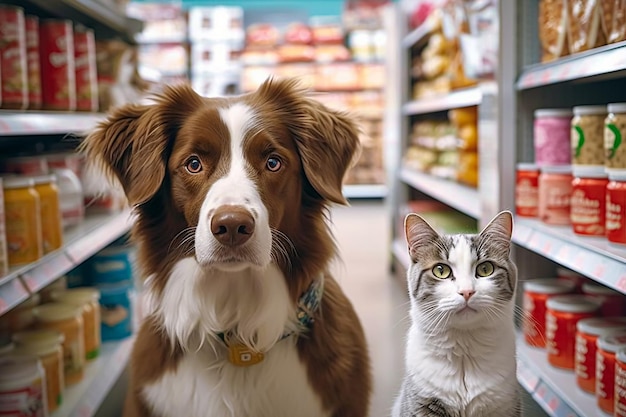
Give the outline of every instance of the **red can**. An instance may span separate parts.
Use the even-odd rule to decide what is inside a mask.
[[[575,291],[575,284],[567,281],[550,278],[543,279],[535,279],[523,282],[524,292],[523,306],[524,310],[523,329],[526,343],[530,346],[541,347],[546,347],[546,338],[545,334],[546,302],[550,297],[557,295],[569,294]]]
[[[609,182],[606,189],[606,233],[607,239],[611,242],[621,244],[626,244],[626,217],[625,213],[626,207],[626,172],[614,173],[609,173]]]
[[[42,100],[43,108],[51,110],[76,110],[76,90],[74,56],[73,30],[71,21],[51,19],[40,21],[40,50],[42,77]]]
[[[538,166],[536,164],[526,163],[518,163],[517,168],[515,196],[516,214],[523,217],[538,217],[538,192],[539,170]]]
[[[570,204],[572,189],[572,181],[571,166],[566,165],[558,166],[545,166],[541,168],[541,173],[539,177],[539,203],[538,214],[541,220],[546,224],[561,225],[567,225],[571,223],[570,214]]]
[[[572,182],[572,191],[570,215],[574,233],[581,235],[594,236],[605,236],[606,210],[606,189],[608,181],[603,167],[574,167],[574,174],[575,177]]]
[[[27,63],[25,29],[25,18],[23,9],[20,7],[5,5],[0,5],[0,43],[1,63],[0,67],[2,92],[2,108],[23,109],[27,108],[28,104]]]
[[[620,316],[626,316],[626,296],[619,292],[606,287],[588,282],[588,283],[583,284],[582,289],[583,294],[596,299],[600,302],[602,306],[601,311],[603,316],[607,317]]]
[[[597,341],[596,364],[596,397],[598,407],[605,412],[613,416],[615,395],[615,382],[616,352],[626,347],[626,333],[621,333],[600,337]]]
[[[576,342],[575,369],[577,385],[583,390],[594,394],[596,386],[596,359],[597,341],[599,337],[626,331],[626,317],[613,317],[611,318],[589,318],[578,321],[576,328]]]
[[[616,355],[615,378],[615,386],[614,393],[615,397],[614,404],[614,416],[619,417],[626,417],[626,348],[617,351]]]
[[[75,61],[76,83],[76,109],[82,111],[90,111],[94,112],[98,110],[98,93],[95,44],[94,30],[86,29],[74,31],[74,45]]]
[[[587,318],[598,316],[600,306],[597,301],[588,297],[581,295],[563,295],[549,298],[546,303],[547,308],[546,319],[546,344],[548,356],[548,362],[552,365],[559,368],[574,370],[575,366],[576,327],[578,321]]]
[[[37,16],[28,15],[25,17],[26,37],[27,65],[28,71],[28,109],[40,109],[42,102],[41,79],[41,67],[39,51],[39,20]]]

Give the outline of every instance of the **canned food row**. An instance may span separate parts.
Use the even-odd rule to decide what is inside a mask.
[[[134,247],[122,241],[114,243],[96,254],[84,264],[54,282],[0,318],[0,409],[5,410],[11,406],[36,407],[38,416],[47,416],[63,404],[65,387],[81,382],[87,369],[92,361],[99,357],[102,342],[124,339],[131,335],[137,319],[137,304],[133,296],[133,277]],[[22,409],[9,409],[17,415],[24,415]],[[16,378],[17,375],[28,376],[24,378]]]
[[[540,168],[537,164],[521,163],[517,165],[515,194],[516,214],[522,217],[535,217],[549,225],[571,225],[574,233],[584,236],[606,237],[609,242],[620,245],[626,245],[626,172],[606,172],[602,167],[559,165],[545,165]]]
[[[593,105],[577,106],[570,109],[539,109],[534,112],[534,163],[541,167],[548,165],[569,165],[599,168],[603,167],[608,173],[626,170],[626,144],[622,139],[626,134],[626,103],[613,103],[606,105]]]
[[[74,28],[71,21],[56,19],[40,19],[36,16],[26,15],[21,7],[8,5],[0,5],[0,53],[2,57],[0,64],[0,93],[1,107],[9,109],[32,109],[98,111],[98,94],[95,40],[93,30],[81,27]]]
[[[571,371],[579,388],[588,393],[594,395],[598,408],[609,415],[624,416],[626,409],[626,296],[610,289],[593,283],[575,274],[570,273],[559,278],[533,279],[524,282],[524,312],[523,329],[525,342],[533,348],[545,349],[549,364],[557,368]]]

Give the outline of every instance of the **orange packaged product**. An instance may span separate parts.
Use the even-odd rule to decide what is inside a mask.
[[[5,208],[8,255],[9,266],[21,265],[33,262],[43,257],[43,248],[40,212],[40,198],[34,187],[34,179],[25,177],[5,177],[3,181]]]
[[[564,295],[552,297],[546,301],[546,342],[548,362],[553,366],[565,369],[574,370],[575,366],[576,327],[578,321],[587,318],[599,316],[600,304],[594,299],[581,295]]]
[[[593,394],[595,393],[596,383],[596,359],[597,341],[599,337],[605,336],[614,333],[623,333],[626,329],[626,317],[614,317],[610,318],[589,318],[578,321],[576,328],[576,346],[575,365],[576,381],[578,386],[583,390]]]
[[[546,302],[550,297],[560,295],[573,293],[575,289],[575,284],[567,281],[549,278],[543,279],[534,279],[523,282],[524,294],[523,304],[524,312],[523,330],[526,343],[530,346],[542,348],[546,346],[545,326],[546,308]]]
[[[599,0],[568,0],[565,2],[568,15],[567,21],[569,48],[570,53],[575,53],[585,51],[606,44],[606,39],[601,27],[601,9],[599,4]]]
[[[569,49],[567,41],[567,33],[568,15],[565,0],[541,0],[539,4],[539,19],[538,23],[539,31],[539,38],[542,48],[542,62],[548,62],[569,54]]]
[[[615,402],[615,380],[616,358],[616,352],[626,348],[626,333],[620,333],[601,337],[597,341],[596,364],[596,398],[598,407],[609,415],[613,415]]]
[[[526,217],[538,217],[538,189],[539,169],[536,164],[528,163],[518,163],[516,173],[515,202],[517,216]]]
[[[81,287],[57,291],[53,291],[50,295],[54,302],[73,305],[81,308],[84,327],[84,335],[85,357],[87,361],[92,360],[99,356],[101,341],[101,331],[100,333],[101,318],[99,301],[100,297],[100,291],[94,288]]]
[[[60,332],[42,330],[44,331],[33,330],[35,331],[20,332],[13,335],[12,339],[15,345],[15,353],[21,355],[30,355],[37,356],[40,360],[44,369],[47,401],[49,412],[53,412],[61,405],[63,391],[65,387],[63,369],[63,353],[62,344],[65,338]]]
[[[84,336],[84,331],[82,315],[82,309],[73,305],[58,303],[49,303],[37,307],[34,310],[38,328],[44,330],[51,330],[60,332],[64,335],[63,348],[64,378],[66,385],[72,385],[81,381],[84,375],[85,361]]]
[[[600,8],[602,28],[603,33],[608,43],[614,43],[626,40],[626,3],[622,0],[600,0]]]
[[[34,177],[35,189],[39,195],[40,200],[43,253],[46,254],[60,248],[63,242],[63,230],[61,213],[60,209],[59,192],[56,183],[56,177],[52,175]]]

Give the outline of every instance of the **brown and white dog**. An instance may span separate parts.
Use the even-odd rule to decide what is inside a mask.
[[[187,86],[168,87],[151,105],[129,105],[115,110],[83,143],[82,150],[121,184],[138,217],[133,229],[142,276],[147,277],[152,309],[138,333],[131,361],[131,379],[124,416],[187,417],[364,417],[368,412],[371,383],[369,358],[362,328],[353,307],[329,272],[329,262],[338,255],[328,224],[328,206],[332,203],[343,204],[342,180],[358,146],[357,128],[344,114],[330,110],[309,97],[292,81],[269,81],[252,94],[222,99],[200,97]]]

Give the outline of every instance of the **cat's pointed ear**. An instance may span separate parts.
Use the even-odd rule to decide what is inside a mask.
[[[491,221],[480,233],[481,239],[487,239],[496,245],[500,245],[508,251],[510,249],[512,232],[513,230],[513,218],[511,212],[507,211],[502,211],[494,217]]]
[[[404,224],[405,228],[405,234],[411,258],[414,259],[417,249],[421,246],[430,244],[439,237],[438,233],[419,215],[412,213],[406,216]]]

